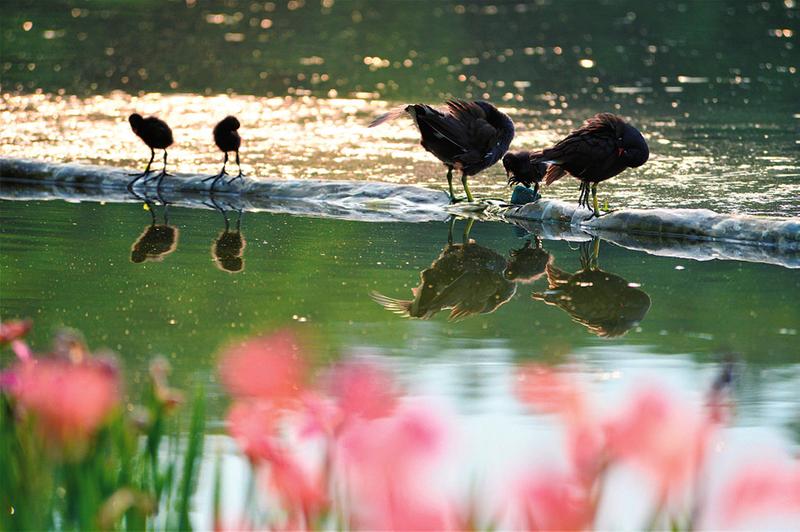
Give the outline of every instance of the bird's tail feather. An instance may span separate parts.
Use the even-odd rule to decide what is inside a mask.
[[[375,301],[386,309],[390,311],[405,317],[409,317],[412,304],[412,301],[408,300],[402,300],[389,297],[374,291],[370,292],[370,297]]]
[[[554,164],[550,164],[543,178],[544,185],[550,185],[568,173],[561,167]]]
[[[412,106],[404,106],[395,108],[379,116],[374,120],[370,123],[368,127],[375,127],[380,125],[388,121],[393,120],[402,116],[407,113],[407,108]]]

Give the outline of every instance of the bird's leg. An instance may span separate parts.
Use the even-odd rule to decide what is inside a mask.
[[[584,193],[585,195],[586,186],[585,182],[581,181],[580,187],[580,191],[578,204],[579,208],[584,206]]]
[[[463,232],[463,243],[468,245],[469,241],[469,235],[470,233],[475,220],[474,218],[468,218]]]
[[[452,183],[452,177],[453,167],[448,165],[448,170],[447,177],[450,197],[451,203],[456,203],[458,200],[455,195]]]
[[[228,153],[227,150],[224,154],[224,159],[223,166],[219,173],[215,175],[209,176],[203,179],[202,182],[205,182],[213,179],[212,183],[209,190],[213,192],[215,186],[218,181],[223,178],[224,175],[227,175],[226,169],[226,165],[228,161]]]
[[[241,168],[240,161],[239,152],[237,149],[236,154],[236,163],[239,171],[237,175],[230,179],[226,184],[230,184],[237,179],[238,179],[242,180],[244,176],[245,177]]]
[[[462,173],[462,179],[461,177],[462,184],[466,194],[467,200],[469,202],[473,202],[474,200],[467,183],[467,177],[466,173]]]
[[[151,148],[151,157],[143,173],[132,173],[127,175],[136,177],[127,184],[127,189],[132,192],[132,188],[134,183],[138,181],[141,178],[146,176],[150,173],[150,169],[155,156],[155,152],[153,148]]]
[[[455,224],[456,220],[456,216],[451,214],[449,222],[448,235],[448,245],[452,245],[453,243],[453,231]]]
[[[600,215],[598,204],[597,195],[597,183],[593,183],[591,186],[592,199],[594,212],[593,213],[593,217],[599,217]]]

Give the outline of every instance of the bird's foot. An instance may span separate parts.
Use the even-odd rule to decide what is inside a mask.
[[[239,173],[239,174],[233,177],[229,180],[227,182],[228,186],[229,185],[238,179],[243,181],[244,177],[246,177],[243,173]]]
[[[217,174],[209,176],[203,179],[202,178],[202,182],[206,182],[210,180],[216,180],[214,181],[221,179],[223,176],[228,175],[226,172],[221,172]]]
[[[464,197],[464,198],[452,196],[450,198],[450,204],[452,205],[464,202],[468,201],[466,200],[468,199]]]
[[[128,173],[127,175],[131,177],[134,177],[139,178],[147,176],[152,172],[152,170],[148,170],[143,172],[137,173]]]

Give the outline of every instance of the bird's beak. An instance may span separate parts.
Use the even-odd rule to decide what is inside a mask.
[[[619,148],[618,149],[618,156],[621,157],[625,152],[625,150],[621,147]]]

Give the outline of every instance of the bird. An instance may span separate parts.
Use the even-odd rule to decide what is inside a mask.
[[[546,174],[548,167],[547,163],[543,162],[531,162],[531,151],[520,151],[516,152],[509,152],[504,155],[502,162],[508,178],[508,185],[521,184],[529,188],[534,183],[534,195],[538,194],[540,183]]]
[[[164,205],[164,224],[157,223],[154,202],[148,198],[133,194],[144,201],[151,216],[151,224],[147,226],[131,247],[130,261],[137,264],[149,261],[159,262],[176,250],[179,236],[179,229],[175,226],[169,224],[168,211],[168,204],[161,200]]]
[[[128,191],[132,191],[133,184],[137,182],[140,178],[145,177],[144,183],[146,183],[152,178],[146,177],[151,172],[150,168],[153,162],[155,155],[155,149],[164,149],[164,155],[163,159],[164,165],[161,172],[154,177],[158,177],[157,188],[159,190],[164,176],[169,175],[166,170],[167,164],[167,148],[174,143],[172,131],[165,121],[153,116],[144,118],[139,114],[133,112],[128,119],[133,131],[151,150],[151,157],[144,172],[139,174],[129,174],[136,177],[127,184]]]
[[[241,226],[243,211],[241,207],[235,209],[232,205],[228,204],[229,209],[238,211],[238,215],[235,226],[235,231],[230,231],[230,221],[227,213],[224,208],[215,201],[213,196],[211,196],[211,202],[202,202],[221,213],[224,221],[224,229],[217,237],[214,241],[211,248],[211,252],[214,263],[221,270],[230,273],[238,273],[244,270],[244,265],[243,253],[246,246],[246,242],[241,231]]]
[[[450,309],[449,320],[457,321],[473,315],[491,313],[511,299],[516,291],[516,284],[505,278],[504,273],[507,267],[507,261],[503,256],[488,248],[476,244],[474,240],[468,238],[468,228],[465,232],[464,244],[453,244],[451,223],[447,245],[429,267],[420,272],[420,284],[412,290],[413,300],[396,299],[374,291],[370,294],[372,299],[388,310],[405,317],[428,320],[442,310]]]
[[[597,184],[619,174],[628,168],[636,168],[643,165],[649,159],[649,148],[642,134],[634,127],[615,114],[609,113],[599,113],[585,121],[583,125],[551,147],[530,154],[530,163],[535,164],[542,162],[550,164],[543,178],[545,185],[550,185],[568,173],[581,181],[579,205],[589,208],[589,194],[591,190],[593,206],[593,217],[600,217],[597,199]]]
[[[545,272],[546,267],[552,263],[554,259],[552,255],[542,248],[541,240],[537,237],[533,246],[531,240],[527,240],[521,248],[509,251],[508,265],[504,273],[505,279],[518,283],[527,284],[532,283],[540,278]]]
[[[622,336],[644,319],[651,305],[651,299],[646,293],[619,276],[599,269],[597,258],[599,247],[599,240],[595,240],[594,254],[590,257],[586,246],[581,246],[581,269],[574,273],[568,273],[548,263],[545,268],[549,288],[543,292],[532,293],[532,298],[557,307],[568,313],[575,322],[584,326],[595,335],[610,338]]]
[[[228,153],[235,152],[236,156],[236,163],[239,170],[238,174],[229,180],[227,184],[231,184],[235,179],[243,179],[244,176],[240,165],[239,150],[241,143],[241,138],[237,131],[240,127],[240,123],[236,117],[229,115],[219,122],[213,129],[213,135],[215,143],[220,150],[224,152],[224,162],[221,171],[217,174],[203,179],[204,182],[213,179],[210,189],[212,192],[214,187],[218,181],[227,175],[226,166],[229,158]]]
[[[453,169],[462,173],[461,179],[467,200],[473,203],[474,199],[467,184],[467,177],[474,175],[495,164],[507,151],[514,136],[514,126],[512,120],[493,105],[485,101],[468,101],[453,99],[445,102],[445,107],[440,110],[425,104],[414,104],[396,108],[376,118],[368,127],[374,127],[408,113],[415,122],[421,135],[421,146],[445,164],[448,169],[447,177],[451,203],[457,202],[452,183]]]

